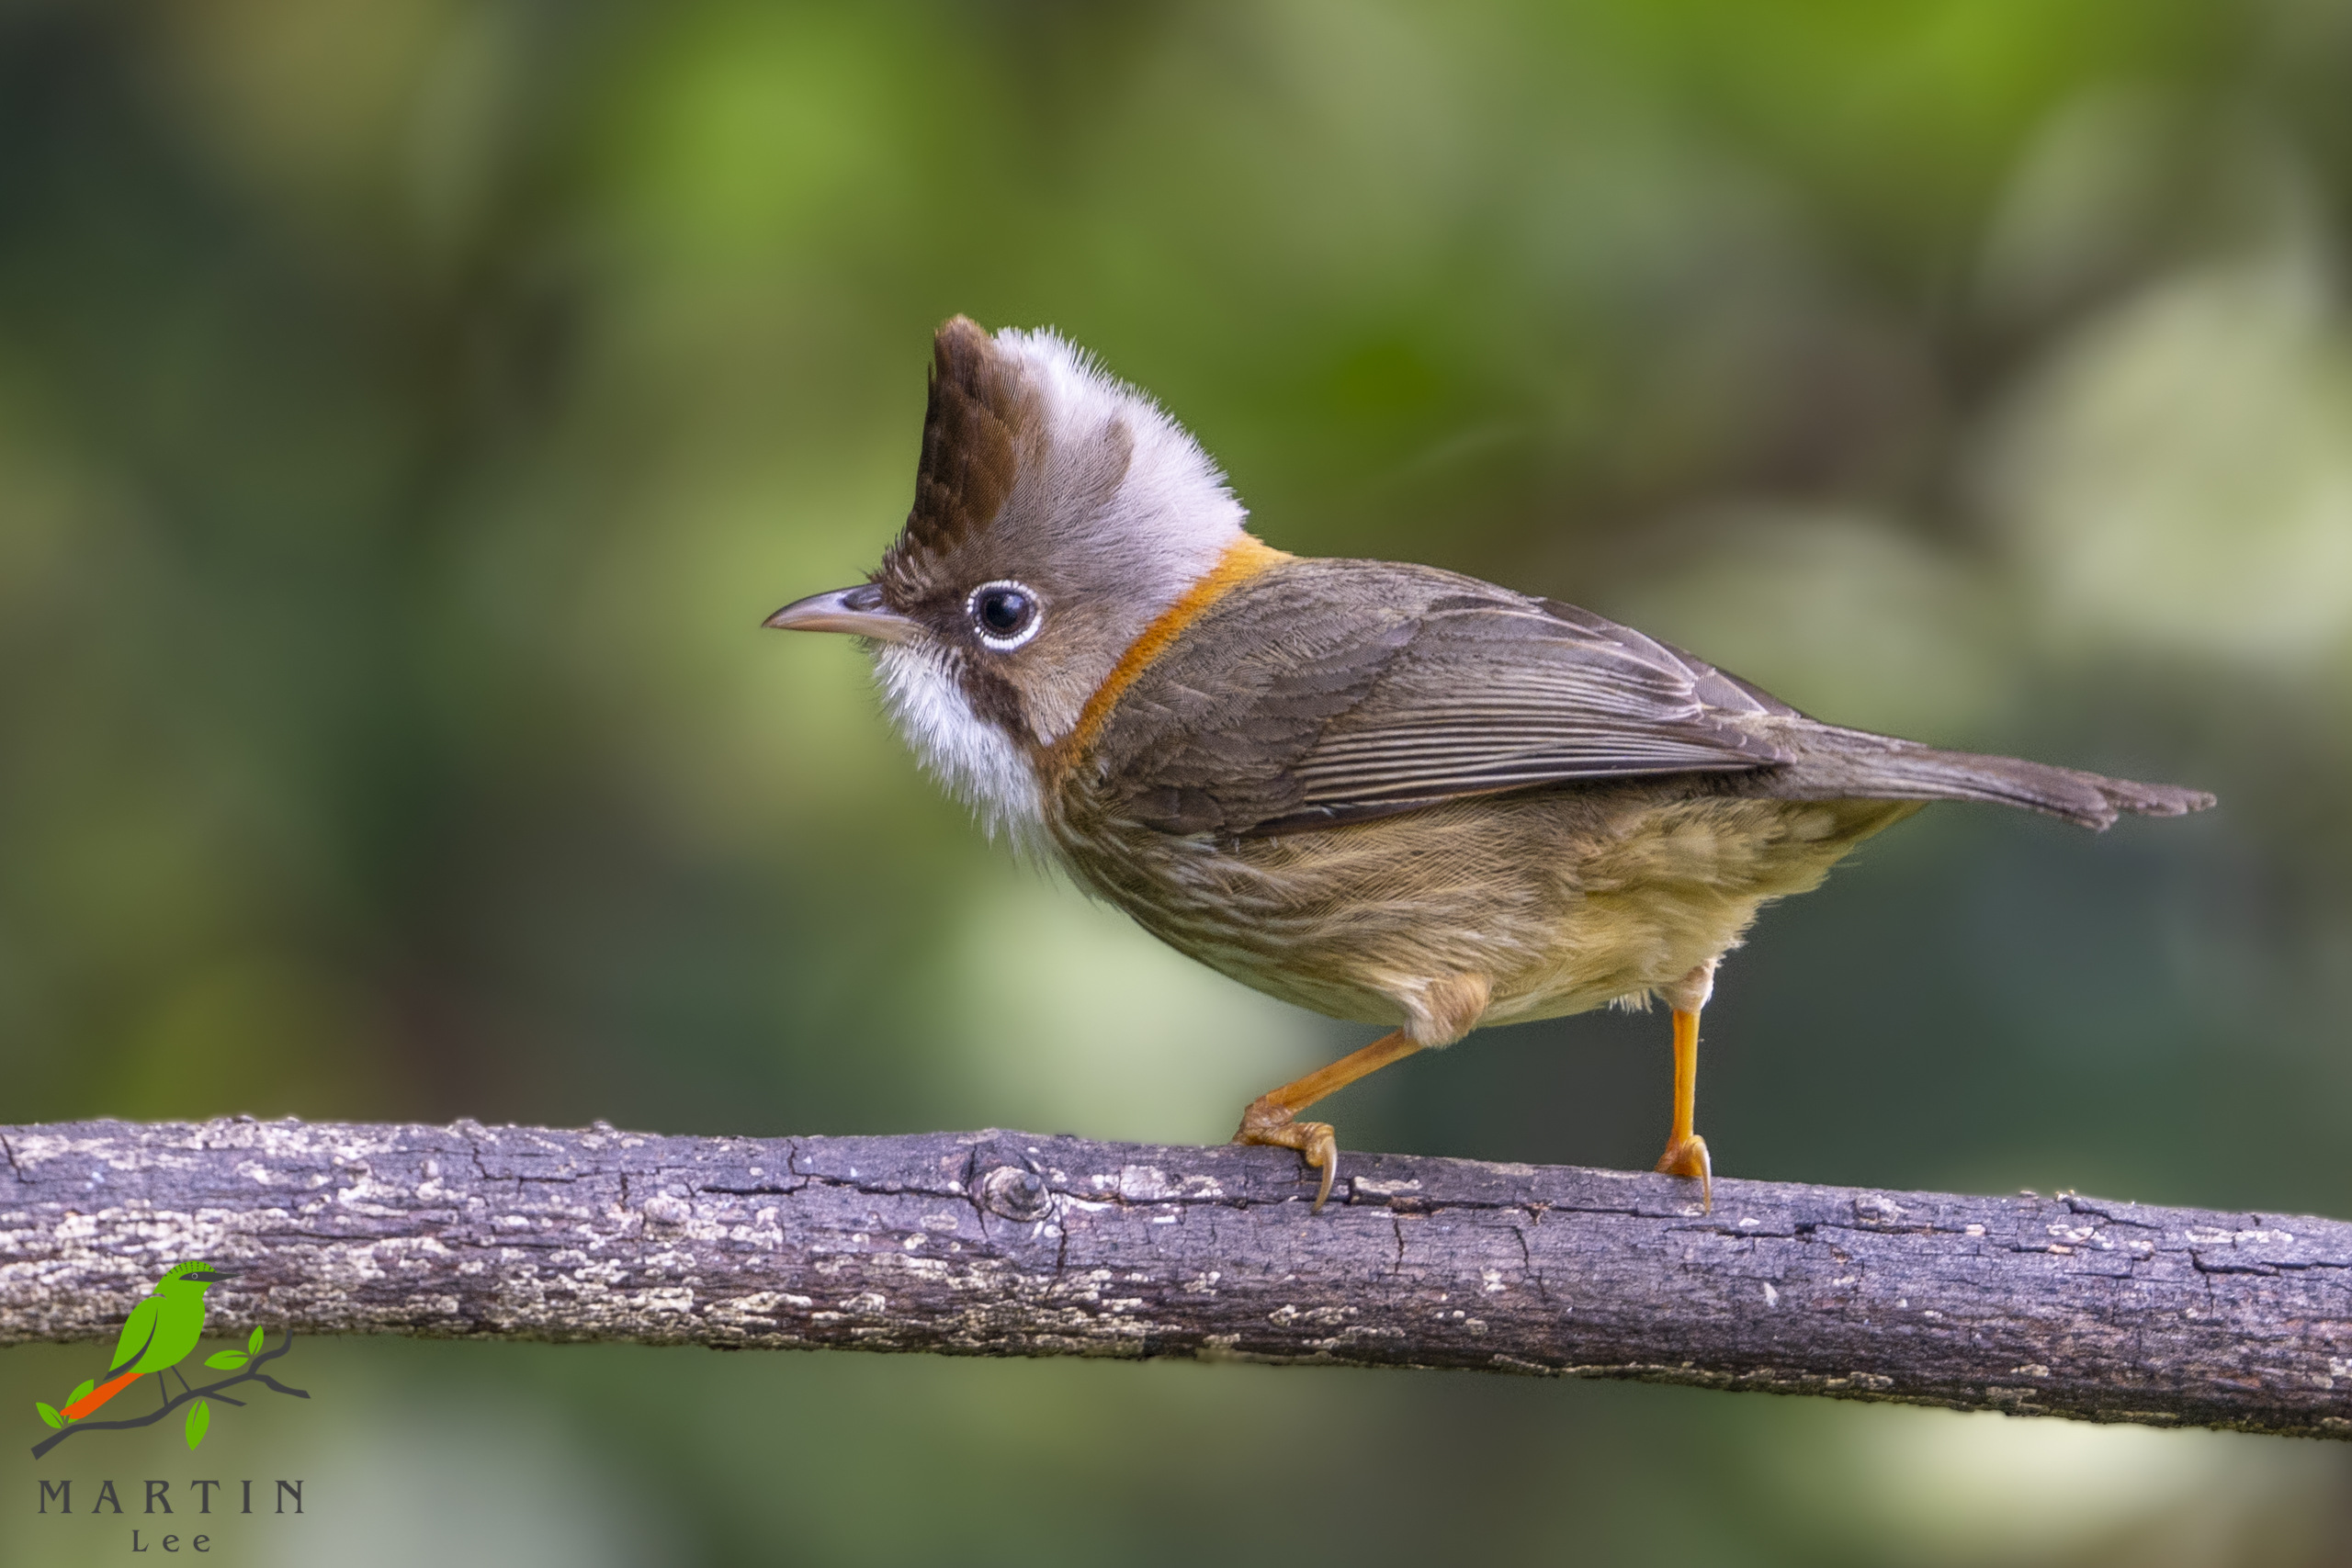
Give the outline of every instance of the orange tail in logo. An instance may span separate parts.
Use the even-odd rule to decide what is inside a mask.
[[[79,1419],[98,1409],[140,1375],[135,1367],[95,1389],[79,1400],[65,1407],[61,1413],[70,1419]]]

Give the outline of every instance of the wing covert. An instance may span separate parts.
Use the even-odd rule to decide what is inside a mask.
[[[1795,712],[1677,650],[1601,617],[1434,569],[1373,561],[1300,560],[1273,569],[1219,600],[1129,689],[1094,752],[1112,807],[1166,831],[1264,835],[1392,814],[1461,797],[1581,780],[1768,766],[1786,757],[1749,719]]]
[[[150,1295],[136,1303],[120,1333],[109,1371],[118,1371],[137,1362],[152,1345],[161,1321],[164,1303],[159,1297]]]

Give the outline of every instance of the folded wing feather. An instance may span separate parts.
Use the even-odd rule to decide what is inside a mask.
[[[1593,613],[1428,567],[1374,561],[1302,558],[1271,570],[1221,598],[1147,669],[1120,702],[1088,757],[1097,796],[1113,814],[1166,832],[1253,836],[1292,832],[1408,811],[1459,798],[1581,781],[1701,773],[1726,775],[1728,788],[1785,798],[1973,799],[2020,807],[2102,829],[2122,812],[2173,816],[2213,804],[2204,792],[2119,780],[2023,760],[1961,753],[1819,723],[1735,676]]]
[[[1593,615],[1430,568],[1369,561],[1298,560],[1238,588],[1193,626],[1128,693],[1096,751],[1124,813],[1168,831],[1267,834],[1388,815],[1451,799],[1568,781],[1701,771],[1751,770],[1786,761],[1786,752],[1748,718],[1795,713],[1679,651]]]

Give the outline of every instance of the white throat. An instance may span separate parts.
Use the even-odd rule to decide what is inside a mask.
[[[1043,795],[1035,769],[1022,748],[1007,733],[973,712],[944,654],[919,645],[876,644],[876,670],[890,716],[923,766],[947,791],[970,807],[991,840],[1002,829],[1022,852],[1040,852],[1045,846]]]

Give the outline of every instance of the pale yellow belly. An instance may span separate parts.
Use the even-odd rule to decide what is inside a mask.
[[[1284,837],[1222,843],[1159,837],[1065,839],[1065,848],[1078,874],[1171,945],[1246,984],[1329,1016],[1411,1028],[1417,1035],[1453,1039],[1471,1024],[1562,1016],[1668,987],[1736,944],[1765,901],[1810,889],[1860,840],[1917,809],[1917,802],[1804,802],[1684,795],[1669,782],[1452,804],[1405,816]],[[1432,1021],[1430,997],[1465,978],[1484,986],[1484,1012],[1466,1021]]]

